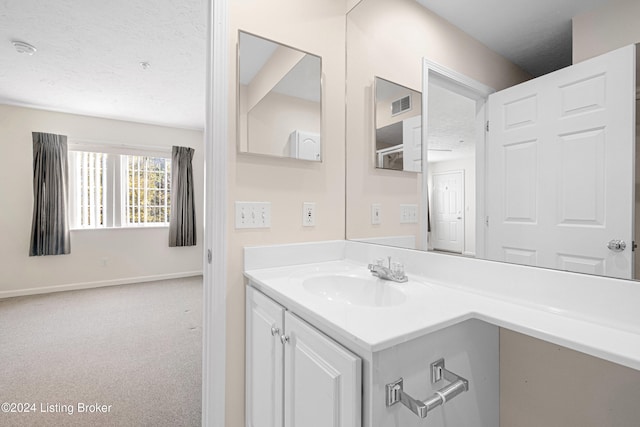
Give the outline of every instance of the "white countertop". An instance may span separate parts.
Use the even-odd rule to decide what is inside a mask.
[[[295,313],[315,323],[319,322],[333,332],[364,350],[372,353],[447,327],[469,319],[477,319],[636,369],[640,370],[640,335],[637,324],[626,325],[622,322],[599,321],[588,313],[581,313],[577,310],[562,310],[549,306],[531,304],[524,300],[508,299],[466,290],[454,283],[450,285],[408,272],[409,282],[404,284],[378,280],[383,293],[385,285],[402,293],[407,298],[402,304],[382,307],[364,306],[341,301],[331,301],[327,298],[308,291],[303,285],[304,280],[312,277],[335,274],[359,277],[371,277],[364,263],[346,259],[266,268],[256,268],[245,271],[245,275],[255,287],[282,304]]]

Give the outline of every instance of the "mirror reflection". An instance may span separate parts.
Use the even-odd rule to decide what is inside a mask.
[[[406,87],[379,77],[375,77],[375,163],[377,168],[413,172],[422,172],[422,141],[421,120],[422,100],[421,93]]]
[[[476,228],[475,223],[476,201],[476,127],[476,101],[454,91],[434,78],[430,78],[428,88],[427,145],[429,212],[429,249],[449,252],[472,256],[476,256],[475,243]]]
[[[640,261],[632,250],[640,219],[639,208],[634,213],[632,180],[640,174],[632,159],[638,127],[628,110],[635,100],[633,91],[621,91],[622,106],[608,91],[619,85],[630,85],[602,70],[589,72],[599,78],[588,79],[575,71],[580,64],[565,68],[558,81],[536,79],[509,71],[509,63],[497,63],[489,51],[475,50],[473,58],[467,58],[462,40],[458,49],[438,50],[438,32],[433,30],[430,12],[418,5],[404,0],[393,6],[377,0],[362,0],[347,15],[347,202],[346,237],[354,240],[590,274],[637,280]],[[409,170],[399,125],[393,133],[380,113],[391,108],[378,105],[385,87],[422,89],[424,118],[422,130],[422,167],[426,174],[395,174],[380,169]],[[525,81],[544,94],[562,87],[563,124],[587,122],[587,127],[563,131],[557,138],[539,139],[531,135],[516,137],[546,124],[541,118],[561,110],[557,104],[542,104],[542,99],[524,90],[496,108],[498,95]],[[615,110],[623,137],[611,138],[613,126],[586,116],[601,109]],[[369,154],[375,137],[375,170],[363,161],[363,144]],[[375,77],[375,101],[366,103],[366,94],[376,74],[387,76],[393,83]],[[501,128],[505,134],[505,143],[496,146]],[[611,162],[622,153],[630,153],[615,163]],[[587,230],[595,237],[587,245]],[[384,154],[396,147],[395,157]],[[386,134],[396,135],[395,140],[387,141]],[[428,74],[421,66],[430,62]],[[606,126],[608,133],[596,132]],[[485,132],[489,120],[492,131]],[[403,22],[402,28],[391,23]],[[622,193],[624,200],[613,197]]]
[[[240,152],[290,158],[311,161],[321,161],[321,58],[316,56],[240,30],[238,53],[239,84],[238,121],[238,148]]]

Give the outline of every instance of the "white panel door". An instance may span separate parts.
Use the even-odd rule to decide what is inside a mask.
[[[403,120],[403,170],[405,171],[422,172],[422,149],[421,126],[422,116],[420,115]]]
[[[464,171],[454,171],[456,172],[441,173],[433,175],[431,240],[434,249],[462,253],[464,249]]]
[[[247,287],[246,308],[246,423],[247,427],[283,427],[283,346],[280,339],[284,329],[284,308],[251,287]]]
[[[285,345],[285,427],[361,427],[361,360],[287,311],[284,319],[289,340]]]
[[[632,262],[635,137],[635,46],[628,46],[490,95],[488,103],[489,131],[487,135],[487,229],[486,254],[489,259],[623,278],[632,278]],[[627,247],[622,253],[609,250],[606,244],[613,239],[625,240]]]

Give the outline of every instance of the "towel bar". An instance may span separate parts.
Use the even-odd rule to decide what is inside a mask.
[[[439,406],[444,404],[463,392],[468,391],[469,387],[468,380],[446,369],[445,370],[444,359],[440,359],[431,364],[431,382],[435,383],[444,378],[444,379],[451,383],[436,391],[427,399],[423,401],[415,399],[408,394],[403,389],[403,378],[386,385],[386,406],[389,407],[399,402],[421,418],[426,418],[429,412]]]

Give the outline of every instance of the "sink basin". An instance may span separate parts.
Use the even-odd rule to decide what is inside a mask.
[[[407,297],[400,291],[392,286],[392,282],[385,281],[377,278],[371,277],[363,278],[363,277],[343,275],[327,275],[309,278],[303,281],[303,287],[306,291],[331,301],[361,306],[374,307],[387,307],[396,306],[404,303]]]

